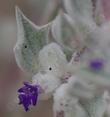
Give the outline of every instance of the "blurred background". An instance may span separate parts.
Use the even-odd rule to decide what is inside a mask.
[[[13,53],[13,48],[16,42],[17,38],[16,22],[15,15],[15,6],[17,5],[23,12],[28,18],[36,24],[39,25],[47,23],[47,22],[53,18],[52,14],[56,12],[60,3],[58,2],[61,0],[0,0],[0,117],[37,117],[35,116],[42,117],[52,117],[52,109],[51,100],[42,102],[39,103],[37,107],[34,108],[30,111],[26,113],[21,106],[17,105],[17,89],[22,85],[22,81],[24,81],[29,80],[28,76],[24,73],[17,67]]]

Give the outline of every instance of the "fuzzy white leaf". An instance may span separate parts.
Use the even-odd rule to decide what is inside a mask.
[[[54,117],[60,117],[61,112],[62,113],[61,117],[87,117],[87,114],[78,102],[78,99],[76,97],[72,96],[70,92],[68,90],[69,86],[68,88],[68,84],[64,84],[60,86],[61,87],[57,89],[54,95],[54,108],[53,106],[54,113]]]
[[[72,54],[75,50],[75,49],[79,47],[81,43],[81,36],[74,21],[73,22],[73,18],[72,20],[71,17],[61,11],[54,21],[53,20],[52,29],[52,34],[56,42],[61,45],[62,48],[63,46],[64,51],[67,56],[67,58],[70,58]]]
[[[64,0],[64,4],[66,11],[72,18],[75,22],[76,26],[80,33],[79,32],[80,36],[80,39],[78,39],[83,41],[81,42],[82,46],[86,45],[87,46],[91,46],[91,42],[94,43],[98,40],[95,38],[99,37],[95,35],[100,35],[96,33],[99,32],[96,30],[99,30],[97,25],[96,24],[95,20],[93,18],[93,8],[92,1],[90,0]]]
[[[58,77],[58,78],[62,77],[66,70],[66,68],[67,62],[66,57],[59,45],[55,43],[51,43],[49,44],[42,49],[39,54],[39,60],[41,68],[42,71],[46,71],[48,73],[53,75],[54,76]]]
[[[95,88],[94,85],[90,84],[88,81],[80,79],[76,76],[71,76],[69,79],[68,83],[69,91],[70,93],[71,91],[71,95],[78,97],[80,99],[90,99],[94,97],[94,92]]]
[[[85,100],[79,102],[81,103],[83,107],[86,111],[88,113],[88,117],[104,117],[105,111],[106,113],[107,105],[108,105],[106,101],[103,96],[105,95],[98,95],[92,99],[84,101]]]
[[[39,27],[32,23],[29,19],[25,17],[23,13],[22,13],[18,7],[16,7],[16,17],[18,29],[18,39],[16,44],[14,48],[15,57],[18,65],[21,69],[25,71],[30,73],[31,74],[35,74],[38,70],[39,69],[38,62],[38,54],[41,48],[48,43],[48,38],[49,28],[51,24],[51,23],[44,26]]]
[[[87,18],[92,19],[94,18],[92,18],[93,16],[93,8],[91,0],[64,0],[64,6],[66,10],[67,13],[74,18],[76,18],[76,20],[80,18],[82,18],[89,19]]]
[[[110,75],[104,71],[96,72],[89,70],[89,68],[87,69],[88,68],[83,68],[80,70],[79,71],[77,75],[79,78],[85,81],[86,81],[90,82],[96,86],[97,86],[98,89],[103,90],[110,90]]]
[[[42,100],[46,100],[52,97],[53,94],[55,90],[59,87],[61,83],[60,79],[57,78],[52,75],[45,73],[46,74],[39,73],[35,75],[34,76],[32,79],[33,84],[36,84],[40,86],[41,88],[41,93],[39,95],[39,99]]]

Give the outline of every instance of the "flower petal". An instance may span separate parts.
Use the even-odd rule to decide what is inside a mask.
[[[25,82],[22,84],[26,85],[18,90],[19,94],[18,99],[19,97],[19,102],[20,106],[22,104],[24,107],[25,111],[28,111],[29,109],[29,107],[32,103],[34,107],[35,106],[37,102],[38,95],[39,91],[38,92],[38,87],[39,86],[30,84],[27,82]]]
[[[38,97],[38,95],[34,95],[32,97],[32,101],[34,107],[37,103]]]
[[[25,87],[23,87],[19,89],[18,92],[21,93],[25,93],[25,92],[27,88]]]

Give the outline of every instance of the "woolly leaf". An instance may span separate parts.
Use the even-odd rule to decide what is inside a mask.
[[[21,69],[25,71],[31,73],[29,74],[33,74],[37,72],[39,68],[38,63],[38,55],[41,48],[48,43],[48,36],[50,24],[44,25],[46,26],[40,26],[42,27],[37,26],[31,22],[28,18],[26,18],[20,10],[19,8],[16,8],[16,16],[18,31],[18,39],[16,44],[14,48],[14,49],[15,56],[17,63]]]

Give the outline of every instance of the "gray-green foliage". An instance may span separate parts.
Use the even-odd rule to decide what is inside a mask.
[[[64,0],[64,4],[66,11],[68,14],[61,12],[60,13],[52,22],[44,26],[40,27],[36,26],[24,16],[18,8],[17,9],[17,14],[18,34],[18,39],[17,43],[15,47],[15,56],[18,64],[23,70],[28,72],[32,74],[34,74],[39,70],[39,66],[38,55],[40,50],[47,44],[48,44],[49,34],[49,29],[51,24],[51,27],[52,35],[56,43],[57,43],[62,47],[64,52],[65,52],[67,58],[70,59],[72,54],[74,51],[78,51],[81,47],[86,46],[88,50],[89,49],[90,49],[87,53],[88,58],[83,61],[83,59],[80,60],[82,66],[84,62],[88,63],[90,57],[95,56],[93,58],[97,57],[90,53],[95,52],[98,47],[100,47],[98,44],[100,40],[101,36],[98,36],[102,33],[99,33],[99,28],[96,23],[93,19],[93,9],[92,4],[90,0]],[[86,81],[87,80],[93,83],[93,84],[96,89],[104,87],[102,93],[98,95],[95,95],[95,97],[89,100],[79,100],[85,110],[88,114],[88,117],[103,117],[106,110],[106,103],[103,97],[103,92],[108,89],[110,83],[109,76],[105,71],[103,72],[97,72],[97,73],[90,71],[87,67],[86,69],[81,66],[76,75]],[[103,56],[104,58],[103,52],[99,53],[99,58]]]
[[[18,40],[16,44],[14,49],[15,51],[15,56],[18,64],[21,68],[22,69],[27,72],[32,73],[32,74],[37,72],[39,68],[38,61],[38,56],[39,52],[43,46],[47,44],[48,42],[48,36],[50,24],[44,25],[46,26],[39,27],[34,24],[25,17],[21,11],[17,8],[16,9],[16,15],[18,30]]]
[[[105,100],[104,100],[102,95],[98,95],[93,98],[94,99],[84,101],[80,101],[81,104],[86,111],[88,115],[88,117],[103,117],[105,112],[106,107],[106,103]]]
[[[55,40],[58,44],[60,44],[64,51],[66,55],[68,60],[70,60],[71,57],[74,52],[80,45],[80,41],[81,41],[79,37],[80,37],[80,34],[77,28],[77,26],[74,21],[75,20],[72,20],[70,16],[65,13],[64,14],[61,10],[60,12],[53,22],[51,30],[52,30],[52,34]]]

